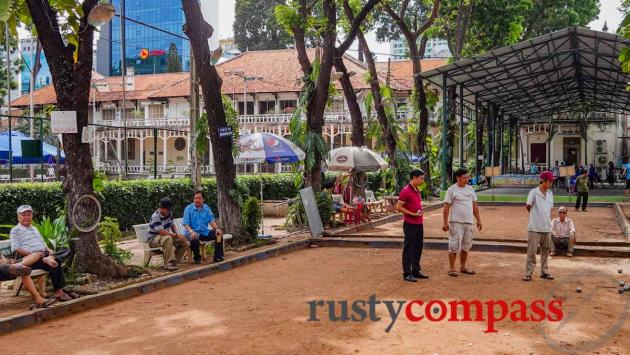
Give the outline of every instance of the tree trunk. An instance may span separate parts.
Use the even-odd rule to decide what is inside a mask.
[[[59,30],[56,14],[52,9],[48,1],[26,0],[27,4],[50,68],[57,100],[57,109],[61,111],[76,111],[78,134],[62,134],[65,156],[65,179],[62,187],[67,199],[69,210],[69,218],[80,219],[90,213],[80,205],[72,216],[72,208],[80,197],[87,195],[94,195],[92,184],[93,176],[93,169],[89,144],[81,143],[81,130],[87,128],[90,83],[92,66],[93,27],[87,24],[86,16],[97,3],[97,0],[85,0],[82,5],[84,16],[80,21],[78,40],[78,51],[76,64],[73,55],[74,46],[66,46]],[[104,277],[118,277],[127,275],[127,270],[102,253],[98,244],[96,231],[86,233],[79,233],[79,239],[75,244],[75,265],[78,272],[91,273]]]
[[[352,126],[352,145],[355,146],[360,147],[365,145],[364,128],[363,120],[359,104],[346,67],[343,61],[343,57],[337,57],[335,60],[335,66],[337,70],[343,73],[343,75],[339,80],[342,86],[351,118]]]
[[[476,172],[483,174],[481,170],[483,166],[483,161],[479,160],[479,156],[484,156],[484,151],[483,137],[485,122],[481,113],[482,109],[478,107],[479,117],[476,117],[476,134],[475,141],[476,149],[475,154],[476,168]]]
[[[204,20],[197,0],[182,0],[186,21],[184,31],[190,40],[194,54],[197,73],[201,86],[204,103],[208,121],[209,136],[213,149],[213,157],[216,165],[217,179],[217,191],[220,222],[225,231],[234,235],[238,244],[245,241],[247,235],[241,224],[241,208],[237,201],[230,194],[236,192],[236,171],[231,149],[232,145],[230,138],[218,138],[218,128],[227,126],[221,91],[222,81],[214,66],[210,65],[210,54],[208,40],[213,35],[213,27]]]

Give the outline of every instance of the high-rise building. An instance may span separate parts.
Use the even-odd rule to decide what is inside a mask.
[[[21,72],[20,89],[21,94],[29,93],[30,89],[31,72],[35,59],[37,44],[37,38],[34,37],[30,38],[25,38],[20,40],[19,47],[24,65]],[[40,64],[41,66],[35,81],[34,90],[52,83],[52,77],[43,50],[40,52]]]
[[[174,44],[177,50],[177,55],[184,71],[188,71],[190,66],[190,48],[188,40],[177,36],[187,37],[182,30],[185,20],[181,0],[109,0],[116,9],[117,14],[121,13],[121,3],[124,1],[125,20],[125,62],[128,67],[134,67],[134,74],[147,74],[168,72],[168,66],[169,48]],[[97,52],[96,71],[103,75],[110,76],[121,75],[122,52],[121,21],[120,16],[115,16],[111,22],[101,28],[100,38],[97,43]],[[218,0],[201,0],[201,6],[205,19],[215,27],[215,34],[210,41],[210,49],[218,48]],[[145,48],[149,54],[147,58],[141,58],[141,52]],[[163,32],[158,29],[178,35],[178,36]]]
[[[427,43],[424,58],[446,58],[451,56],[446,39],[432,38],[427,41]],[[390,50],[394,60],[409,59],[408,48],[405,40],[399,39],[390,42]]]

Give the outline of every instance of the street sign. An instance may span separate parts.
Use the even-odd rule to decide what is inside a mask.
[[[233,137],[233,134],[232,127],[228,126],[223,126],[225,127],[220,127],[218,128],[218,132],[219,138]]]
[[[51,111],[51,125],[52,133],[78,133],[77,126],[77,122],[76,111]]]

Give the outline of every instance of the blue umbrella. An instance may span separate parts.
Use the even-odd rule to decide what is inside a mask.
[[[55,163],[57,156],[57,147],[43,142],[42,150],[43,156],[42,158],[22,158],[22,152],[21,141],[33,139],[32,138],[19,131],[12,131],[10,137],[8,132],[0,132],[0,163],[7,164],[9,159],[9,137],[11,141],[12,155],[12,164],[38,164],[42,163],[51,164]],[[60,163],[64,163],[65,159],[64,153],[60,151]]]

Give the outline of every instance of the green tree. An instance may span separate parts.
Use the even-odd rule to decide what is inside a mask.
[[[625,16],[620,25],[618,31],[619,34],[627,38],[630,38],[630,0],[624,0],[620,9]],[[622,49],[619,58],[622,64],[622,69],[626,72],[630,72],[630,46],[625,47],[627,48]],[[630,90],[630,84],[626,89]]]
[[[177,47],[175,43],[171,43],[168,50],[167,61],[167,72],[181,72],[182,70],[182,66],[181,62],[180,57],[178,54]]]
[[[6,41],[3,40],[0,44],[0,106],[4,106],[6,104],[5,100],[9,89],[14,90],[18,88],[17,76],[21,70],[21,60],[17,59],[9,62],[11,79],[9,83],[7,75],[7,54]],[[16,53],[16,41],[15,37],[11,37],[9,43],[9,51],[11,57]],[[0,30],[4,31],[4,25]],[[15,97],[11,98],[15,100]]]
[[[12,35],[17,35],[17,26],[34,27],[41,42],[52,76],[58,110],[76,111],[77,127],[87,127],[90,84],[92,70],[94,27],[87,22],[87,15],[98,4],[98,0],[84,0],[80,2],[61,0],[8,0],[8,6],[0,15],[0,21],[8,22]],[[89,215],[89,207],[75,203],[85,195],[94,196],[93,183],[93,169],[89,145],[81,143],[81,132],[77,134],[63,134],[64,150],[66,157],[63,188],[68,206],[77,206],[72,216],[73,220],[80,220]],[[78,272],[91,273],[107,277],[117,277],[127,275],[127,270],[102,253],[97,241],[96,231],[76,233],[79,237],[75,244],[75,266]]]
[[[233,24],[234,38],[239,50],[243,52],[249,50],[261,50],[284,49],[293,42],[291,36],[277,22],[274,13],[274,6],[283,4],[283,1],[275,0],[236,0],[235,5],[235,20]]]

